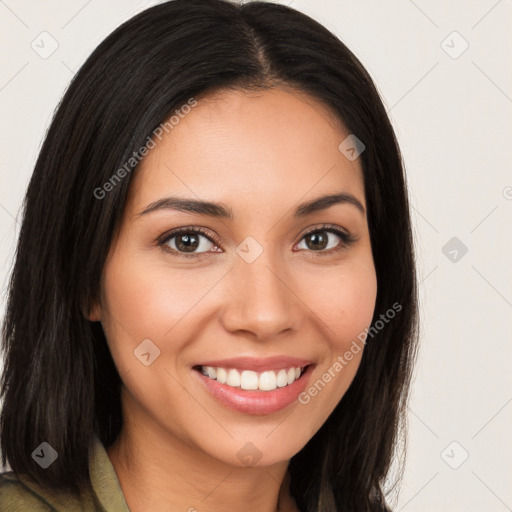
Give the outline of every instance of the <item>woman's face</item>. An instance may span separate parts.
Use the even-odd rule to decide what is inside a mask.
[[[239,467],[246,464],[268,465],[288,459],[300,450],[324,423],[347,390],[359,366],[362,350],[354,350],[354,341],[370,325],[375,305],[377,286],[367,223],[363,176],[359,160],[348,159],[337,147],[350,134],[338,127],[326,109],[307,96],[275,89],[257,93],[225,91],[199,101],[148,153],[135,173],[118,238],[114,241],[104,269],[100,302],[93,307],[90,320],[101,320],[115,364],[123,381],[123,411],[127,422],[146,434],[176,445],[184,443],[205,455]],[[232,218],[219,216],[220,209],[176,208],[163,200],[170,197],[221,204]],[[340,193],[352,199],[307,209],[299,206],[321,197]],[[218,380],[207,377],[197,366],[212,363]],[[288,385],[296,377],[293,368],[307,366],[302,377]],[[330,227],[348,234],[353,241],[330,231]],[[242,387],[265,387],[276,390],[246,390]],[[185,227],[183,234],[173,236],[170,231]]]

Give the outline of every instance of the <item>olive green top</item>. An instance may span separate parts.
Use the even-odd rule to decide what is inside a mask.
[[[0,512],[98,512],[130,512],[126,502],[113,466],[102,443],[96,438],[93,445],[89,462],[90,476],[93,490],[93,494],[82,495],[80,499],[67,494],[55,494],[41,487],[32,481],[11,471],[0,473]]]

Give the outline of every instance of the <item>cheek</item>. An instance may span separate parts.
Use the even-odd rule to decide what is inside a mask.
[[[166,272],[154,265],[144,265],[137,259],[120,259],[111,262],[105,274],[106,303],[109,311],[129,330],[135,334],[144,331],[146,335],[157,328],[170,328],[174,317],[186,313],[187,305],[195,296],[193,287],[184,285],[172,272]]]
[[[304,284],[307,288],[307,302],[321,320],[326,327],[326,334],[330,341],[331,348],[344,352],[346,346],[370,325],[374,312],[377,290],[377,280],[373,264],[366,264],[362,262],[350,264],[335,271],[331,270],[316,275],[313,279]]]
[[[187,393],[183,393],[181,387],[176,385],[177,368],[180,364],[182,351],[190,338],[188,322],[203,295],[214,285],[207,275],[191,277],[192,272],[172,270],[156,263],[148,264],[147,260],[134,256],[120,250],[105,268],[103,286],[104,292],[103,309],[106,313],[102,321],[109,348],[130,401],[130,411],[144,409],[149,415],[158,417],[170,402],[179,410],[188,410],[194,406]],[[176,428],[181,421],[175,416]]]
[[[148,263],[148,258],[138,254],[133,250],[123,250],[121,246],[105,268],[103,286],[104,294],[102,309],[104,313],[102,323],[112,355],[120,371],[140,366],[134,356],[134,351],[143,340],[150,339],[167,356],[179,355],[182,344],[179,339],[186,339],[185,332],[187,323],[201,307],[201,301],[225,272],[221,269],[209,270],[186,268],[171,268],[159,262]]]
[[[357,263],[353,262],[335,272],[330,271],[315,278],[315,285],[311,282],[310,290],[316,290],[307,295],[309,304],[321,321],[327,342],[323,360],[312,376],[305,391],[299,398],[299,403],[306,407],[312,420],[311,433],[316,432],[328,417],[342,398],[352,382],[358,370],[364,348],[364,334],[370,326],[374,312],[377,290],[377,281],[373,262],[366,263],[362,260]]]
[[[360,333],[370,325],[374,312],[377,289],[376,277],[374,272],[360,272],[362,273],[352,275],[340,285],[340,291],[341,297],[339,303],[338,318],[336,326],[340,331],[349,334],[351,339],[355,339]]]

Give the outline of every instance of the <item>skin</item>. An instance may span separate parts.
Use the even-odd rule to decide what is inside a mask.
[[[290,458],[306,444],[326,420],[351,384],[360,362],[362,350],[305,406],[297,401],[282,411],[266,415],[249,415],[226,408],[201,387],[192,367],[201,360],[244,356],[265,357],[283,354],[311,359],[316,364],[308,386],[317,381],[372,321],[377,285],[366,215],[350,204],[338,204],[299,220],[292,217],[297,204],[342,190],[355,196],[366,209],[363,177],[359,160],[349,161],[337,148],[348,133],[327,108],[302,93],[277,88],[259,92],[224,91],[203,99],[147,154],[134,176],[121,225],[107,258],[101,282],[101,295],[90,311],[90,320],[101,321],[114,360],[123,381],[122,396],[124,427],[117,441],[107,449],[131,512],[175,510],[206,512],[233,510],[272,512],[278,510],[278,496],[290,497],[284,482]],[[234,221],[168,209],[137,216],[148,204],[170,195],[220,202],[234,210]],[[179,236],[160,247],[154,242],[167,231],[185,226],[203,227],[219,237],[219,246],[200,235],[201,245],[195,251],[197,259],[176,255]],[[344,244],[337,235],[322,231],[330,246],[318,249],[303,234],[325,223],[332,224],[351,233],[357,240],[338,253],[330,249]],[[250,264],[237,254],[236,247],[249,235],[263,247],[263,253]],[[134,349],[145,339],[150,339],[160,350],[159,357],[146,367],[134,355]],[[236,456],[238,451],[249,441],[262,453],[256,465],[249,467]],[[281,501],[281,510],[295,509]]]

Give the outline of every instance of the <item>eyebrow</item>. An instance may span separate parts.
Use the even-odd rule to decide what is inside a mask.
[[[137,216],[145,215],[158,210],[165,210],[170,209],[190,213],[194,213],[221,219],[234,220],[234,215],[231,208],[220,203],[216,203],[207,201],[172,196],[163,198],[151,203],[142,210]],[[294,218],[302,218],[317,212],[322,211],[338,204],[346,204],[351,205],[357,208],[364,217],[366,213],[364,206],[356,197],[349,193],[339,193],[337,194],[325,195],[299,205],[296,209],[294,214]]]

